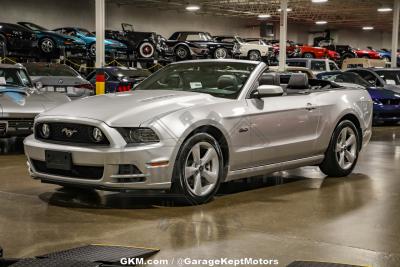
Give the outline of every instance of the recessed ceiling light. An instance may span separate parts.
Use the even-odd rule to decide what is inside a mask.
[[[258,18],[262,19],[269,18],[272,16],[268,14],[260,14],[259,13]]]
[[[191,11],[196,11],[200,9],[200,6],[196,5],[190,5],[186,7],[186,10]]]
[[[287,8],[287,12],[291,12],[292,10],[292,8]],[[280,8],[276,11],[280,12],[283,10]]]
[[[392,10],[392,8],[388,7],[381,7],[383,8],[378,8],[377,11],[380,12],[391,12]]]
[[[328,0],[312,0],[313,3],[321,3],[328,2]]]
[[[372,30],[375,28],[371,26],[366,26],[361,29],[366,30]]]
[[[327,24],[327,21],[316,21],[315,23],[318,25],[322,25]]]

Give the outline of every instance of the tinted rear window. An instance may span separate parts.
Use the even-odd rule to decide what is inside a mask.
[[[50,64],[46,65],[30,64],[28,64],[24,67],[26,67],[30,76],[67,76],[76,77],[80,75],[76,72],[76,71],[69,67],[64,65],[54,65]]]
[[[121,69],[117,69],[112,71],[112,75],[113,75],[117,77],[128,77],[132,78],[139,77],[146,77],[150,75],[151,74],[149,71],[140,69],[134,70],[127,70]]]

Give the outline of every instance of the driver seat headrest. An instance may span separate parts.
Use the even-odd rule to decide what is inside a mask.
[[[275,73],[266,73],[262,75],[259,81],[259,85],[278,85],[278,86],[280,85],[280,81],[279,75],[278,75]]]
[[[309,83],[307,75],[303,73],[293,73],[290,78],[287,87],[287,89],[302,90],[304,90],[309,89]]]
[[[222,75],[218,78],[217,83],[218,89],[221,89],[233,91],[237,91],[239,83],[235,75]]]

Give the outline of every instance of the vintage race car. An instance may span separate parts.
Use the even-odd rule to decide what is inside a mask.
[[[35,133],[24,140],[30,174],[45,183],[110,190],[159,189],[180,193],[192,204],[204,203],[214,196],[222,182],[309,165],[317,165],[329,176],[345,176],[351,173],[356,164],[360,150],[368,143],[371,136],[372,112],[372,100],[367,91],[354,88],[344,88],[326,81],[308,79],[306,74],[294,73],[282,80],[277,73],[270,73],[266,64],[262,62],[239,60],[200,60],[173,63],[150,76],[136,87],[134,91],[92,97],[81,99],[40,114],[35,121]]]
[[[34,88],[25,68],[18,65],[10,65],[0,64],[0,137],[21,136],[27,136],[32,134],[34,117],[44,111],[70,101],[70,99],[65,95],[57,93],[48,93],[40,92]]]

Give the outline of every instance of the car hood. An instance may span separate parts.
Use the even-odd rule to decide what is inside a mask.
[[[29,88],[14,88],[4,87],[0,86],[0,110],[2,110],[2,117],[18,117],[20,118],[33,117],[40,113],[59,105],[68,102],[69,100],[67,97],[60,94],[54,93],[41,93],[36,90],[29,90]]]
[[[31,80],[36,83],[36,82],[40,82],[45,86],[50,86],[48,85],[55,86],[59,86],[63,87],[66,86],[70,86],[83,84],[87,84],[90,83],[81,77],[65,76],[31,76]]]
[[[42,114],[40,116],[74,117],[75,118],[87,118],[102,121],[113,127],[136,127],[155,118],[159,118],[180,110],[198,106],[222,102],[227,101],[227,99],[217,98],[207,94],[180,91],[158,90],[139,90],[130,92],[102,95],[86,98],[84,98],[56,108]]]
[[[375,99],[400,99],[400,90],[396,91],[386,89],[378,88],[368,88],[368,91],[372,98]]]

